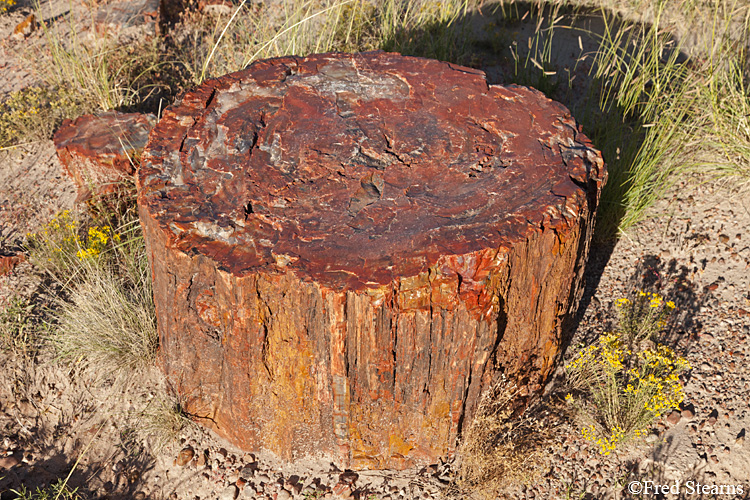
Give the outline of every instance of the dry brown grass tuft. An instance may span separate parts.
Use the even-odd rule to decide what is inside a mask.
[[[138,437],[147,444],[153,454],[158,454],[166,448],[177,442],[182,433],[187,427],[195,425],[183,408],[182,402],[178,397],[164,396],[155,396],[142,413],[137,431]]]
[[[87,271],[86,279],[70,293],[70,302],[61,303],[58,330],[53,341],[60,355],[69,359],[85,360],[89,364],[113,373],[129,374],[153,363],[158,342],[150,288],[145,276],[140,288],[130,289],[108,271],[92,265]]]
[[[458,477],[453,491],[448,492],[448,497],[480,499],[496,499],[503,490],[511,486],[527,484],[533,481],[544,471],[548,454],[546,450],[553,440],[553,434],[561,419],[547,407],[546,401],[535,401],[519,414],[516,409],[519,392],[515,383],[503,378],[484,394],[476,415],[457,452],[459,465]]]

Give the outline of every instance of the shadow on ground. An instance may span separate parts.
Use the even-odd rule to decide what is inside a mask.
[[[140,488],[142,476],[154,466],[154,459],[137,439],[118,399],[118,388],[95,382],[78,371],[50,359],[41,359],[4,352],[0,356],[3,368],[0,378],[3,387],[0,391],[0,453],[0,468],[0,500],[17,498],[15,491],[32,493],[41,488],[49,492],[49,488],[68,477],[67,486],[69,490],[76,489],[87,498],[104,497],[114,500],[131,499]]]
[[[395,33],[383,48],[409,55],[435,58],[484,70],[490,84],[515,84],[532,86],[568,107],[587,135],[601,152],[608,166],[609,178],[600,200],[597,226],[585,271],[585,288],[577,314],[566,322],[563,345],[567,345],[589,306],[616,243],[618,228],[624,214],[624,206],[629,187],[629,170],[644,140],[647,129],[637,117],[626,116],[622,108],[613,103],[602,107],[603,94],[615,92],[608,77],[595,78],[601,42],[607,36],[617,39],[617,31],[649,30],[650,26],[634,24],[613,13],[591,8],[551,6],[530,2],[514,2],[510,4],[490,4],[451,23],[435,23],[417,31]],[[684,281],[685,269],[676,269],[677,263],[657,263],[652,256],[641,261],[644,270],[635,272],[630,285],[641,288],[658,285],[634,276],[650,269]],[[687,289],[675,290],[679,295],[681,320],[690,321],[692,310],[702,299],[690,295],[689,285]],[[626,36],[615,45],[625,64],[635,52],[635,46]],[[687,55],[680,53],[677,60],[683,63],[688,62]],[[660,59],[666,61],[670,54],[665,50]],[[665,286],[667,282],[663,279],[659,286]]]

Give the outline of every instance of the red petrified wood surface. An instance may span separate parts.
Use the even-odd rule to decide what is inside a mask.
[[[562,319],[575,307],[597,202],[606,174],[602,158],[581,133],[566,108],[528,87],[489,86],[480,71],[431,60],[377,52],[289,57],[258,62],[244,71],[207,81],[168,110],[151,135],[139,172],[139,204],[153,270],[163,369],[189,410],[220,434],[247,450],[267,449],[287,459],[325,453],[341,465],[356,468],[403,467],[433,462],[455,450],[457,439],[471,421],[482,393],[504,372],[529,394],[540,389],[560,351]]]
[[[53,138],[59,157],[65,168],[77,185],[79,201],[88,198],[92,195],[101,195],[114,192],[124,180],[131,180],[135,170],[134,166],[147,142],[148,136],[155,122],[155,116],[136,113],[123,113],[111,111],[97,115],[84,115],[74,120],[65,120]]]

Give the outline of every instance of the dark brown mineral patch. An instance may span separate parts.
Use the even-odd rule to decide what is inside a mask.
[[[100,195],[111,193],[126,179],[132,179],[135,169],[135,164],[138,160],[156,120],[154,116],[135,113],[128,114],[111,111],[98,115],[84,115],[74,120],[65,120],[53,138],[60,160],[77,185],[79,201],[88,198],[93,194]]]
[[[601,156],[581,133],[566,108],[528,87],[488,85],[482,72],[437,61],[377,52],[289,57],[258,62],[246,70],[206,82],[168,109],[151,135],[138,176],[140,209],[153,269],[163,368],[191,411],[223,435],[248,450],[268,449],[287,459],[318,453],[331,455],[340,465],[353,468],[402,467],[431,463],[455,450],[457,435],[470,423],[481,394],[504,372],[527,393],[539,391],[560,351],[562,320],[576,305],[597,202],[606,174]]]

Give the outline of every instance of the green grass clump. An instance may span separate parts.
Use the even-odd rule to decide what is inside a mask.
[[[113,110],[155,112],[178,92],[184,89],[186,82],[182,65],[172,59],[170,49],[161,37],[155,37],[123,45],[108,37],[94,34],[91,40],[84,40],[79,36],[74,18],[70,17],[54,23],[40,23],[44,43],[34,45],[21,54],[36,71],[43,83],[14,92],[0,104],[0,148],[9,148],[19,144],[49,139],[65,118],[73,119],[84,114]],[[44,13],[37,7],[37,19],[44,19]]]
[[[133,207],[120,216],[110,215],[109,219],[97,220],[79,213],[66,211],[53,220],[40,232],[29,236],[29,260],[48,275],[60,298],[54,306],[55,328],[51,341],[58,354],[65,359],[80,361],[113,374],[127,374],[152,364],[156,355],[157,337],[150,273],[141,228]]]
[[[271,8],[242,2],[229,17],[187,14],[177,31],[179,42],[184,50],[182,59],[194,83],[200,83],[206,79],[243,69],[256,60],[273,57],[335,51],[359,51],[382,49],[444,60],[453,60],[463,57],[468,47],[466,33],[457,26],[460,17],[466,15],[473,2],[466,0],[422,0],[418,1],[388,0],[373,2],[362,0],[341,0],[330,2],[285,0]]]
[[[615,20],[613,16],[603,13],[605,28],[593,68],[593,76],[601,86],[598,96],[600,113],[595,113],[583,121],[595,144],[601,148],[609,167],[609,180],[603,191],[599,219],[599,236],[606,238],[627,230],[644,217],[646,210],[663,195],[678,175],[686,170],[690,163],[687,147],[691,142],[684,125],[693,112],[693,95],[689,92],[692,75],[687,64],[680,60],[681,47],[675,43],[670,33],[662,28],[662,16],[667,4],[661,1],[656,3],[653,23],[649,25],[623,25]],[[608,119],[599,119],[602,113]]]
[[[78,493],[77,487],[72,489],[67,486],[67,480],[60,479],[55,483],[46,487],[37,487],[35,491],[31,491],[22,485],[19,490],[11,490],[11,493],[15,495],[14,500],[83,500],[85,497]]]
[[[135,51],[106,36],[95,36],[93,40],[80,40],[74,17],[69,16],[66,22],[58,22],[49,27],[45,23],[41,23],[46,44],[33,55],[37,60],[43,79],[50,85],[76,89],[80,100],[86,105],[86,112],[111,110],[134,104],[140,97],[140,87],[150,73],[157,70],[159,57],[156,51],[159,47],[152,42],[139,42]],[[40,19],[45,18],[40,6],[36,12]]]
[[[608,455],[620,445],[645,436],[655,421],[681,403],[685,395],[678,374],[690,368],[688,362],[668,347],[657,343],[657,334],[665,325],[666,318],[674,308],[674,304],[653,293],[640,292],[632,299],[619,299],[616,304],[620,310],[619,328],[614,332],[602,335],[596,342],[581,350],[565,368],[571,392],[565,397],[578,411],[583,423],[581,432],[584,438],[598,446],[601,454]]]
[[[693,172],[719,173],[747,178],[750,161],[748,78],[746,41],[750,36],[750,5],[736,0],[722,0],[708,5],[703,2],[667,0],[624,2],[602,0],[596,4],[533,1],[521,8],[515,2],[501,2],[498,9],[503,14],[493,28],[496,32],[491,45],[513,64],[513,83],[533,86],[568,106],[596,147],[601,150],[608,166],[609,178],[600,200],[596,239],[609,240],[625,233],[644,217],[645,213],[680,177]],[[580,55],[573,68],[562,65],[556,57],[566,47],[555,40],[556,34],[565,31],[596,43],[596,50],[587,53],[579,40]],[[671,33],[677,15],[688,31],[705,33],[698,45],[689,48]],[[584,62],[590,65],[589,80],[573,82],[574,69]],[[601,32],[591,32],[581,27],[586,16],[594,16],[602,22]],[[522,40],[516,38],[524,16],[527,24],[536,23],[533,36]],[[630,18],[622,18],[616,11],[630,12]]]
[[[132,286],[104,268],[92,266],[86,268],[85,279],[70,292],[68,301],[61,304],[56,332],[53,338],[53,345],[62,357],[72,360],[82,360],[98,369],[103,368],[110,372],[128,374],[139,370],[154,363],[158,341],[148,273],[144,272]]]

